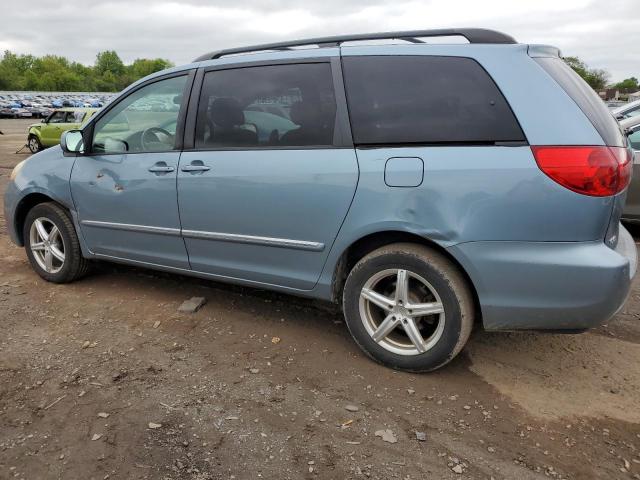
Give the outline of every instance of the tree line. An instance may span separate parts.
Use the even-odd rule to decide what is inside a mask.
[[[121,90],[138,79],[155,72],[169,67],[173,64],[167,60],[159,58],[153,59],[137,59],[127,66],[123,62],[115,51],[106,51],[98,53],[93,66],[86,66],[77,62],[71,62],[65,57],[54,55],[47,55],[40,57],[32,55],[18,55],[6,50],[0,58],[0,90],[61,91],[93,91],[116,92]]]
[[[31,55],[18,55],[6,50],[0,59],[0,90],[67,91],[95,91],[116,92],[121,90],[138,79],[169,67],[173,64],[165,59],[137,59],[129,65],[125,65],[116,52],[111,50],[98,53],[93,66],[86,66],[77,62],[72,62],[64,57],[53,55],[38,57]],[[623,93],[631,93],[639,90],[640,86],[637,78],[631,77],[615,84],[608,84],[609,74],[605,70],[591,68],[576,56],[564,57],[564,61],[572,68],[596,91],[609,87],[617,89]]]
[[[574,56],[569,56],[562,59],[595,90],[600,91],[609,88],[617,89],[622,93],[632,93],[639,90],[640,86],[636,77],[631,77],[613,84],[608,83],[610,75],[606,70],[591,68],[580,59]]]

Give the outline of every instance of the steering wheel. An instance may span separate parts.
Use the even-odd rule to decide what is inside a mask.
[[[166,130],[160,127],[151,127],[143,130],[141,137],[141,145],[144,150],[157,150],[158,145],[173,147],[173,135]]]

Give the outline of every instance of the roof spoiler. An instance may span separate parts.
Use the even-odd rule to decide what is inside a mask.
[[[373,40],[396,39],[404,40],[411,43],[425,43],[419,38],[428,37],[461,36],[467,39],[469,43],[482,44],[513,44],[517,43],[513,37],[497,31],[477,28],[461,28],[459,29],[444,29],[422,30],[358,34],[312,38],[293,41],[273,43],[221,50],[207,53],[195,59],[194,62],[221,58],[228,55],[273,50],[289,50],[296,47],[316,45],[320,47],[333,47],[340,46],[343,42]]]
[[[557,47],[546,45],[532,44],[528,46],[527,52],[529,56],[533,58],[546,57],[561,57],[561,51]]]

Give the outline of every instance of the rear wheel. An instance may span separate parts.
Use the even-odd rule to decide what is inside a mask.
[[[78,279],[88,271],[89,261],[82,257],[79,241],[73,224],[67,212],[56,203],[41,203],[32,208],[27,215],[23,230],[23,235],[26,252],[33,269],[45,280],[56,283],[67,283]]]
[[[30,135],[28,138],[28,146],[29,150],[33,153],[36,153],[42,150],[42,146],[38,138],[34,135]]]
[[[423,246],[414,244],[393,244],[376,250],[362,259],[354,266],[347,279],[343,295],[343,305],[346,322],[351,333],[358,345],[373,359],[393,368],[411,371],[431,371],[445,365],[461,351],[471,332],[474,316],[473,298],[466,280],[456,267],[444,256],[438,252]]]

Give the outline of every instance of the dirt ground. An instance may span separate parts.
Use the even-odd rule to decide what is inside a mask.
[[[331,306],[294,297],[102,263],[88,278],[68,286],[44,283],[30,268],[23,249],[10,244],[2,217],[0,220],[0,479],[335,479],[358,478],[387,479],[538,479],[640,479],[640,284],[638,280],[623,311],[600,329],[581,335],[526,333],[487,333],[477,328],[464,352],[446,368],[429,375],[402,374],[368,361],[351,340],[339,311]],[[12,167],[28,155],[14,153],[25,140],[27,121],[0,120],[0,193],[4,192]],[[192,296],[206,296],[207,304],[195,314],[179,314],[178,305]],[[386,442],[374,432],[390,429],[396,442]]]

